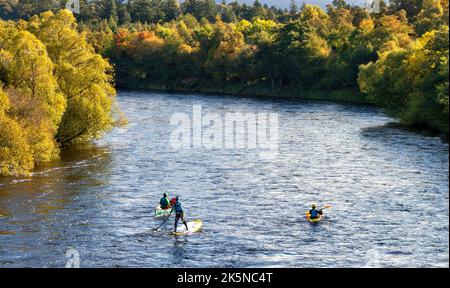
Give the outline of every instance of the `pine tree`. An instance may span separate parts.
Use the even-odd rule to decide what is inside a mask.
[[[290,12],[291,16],[292,16],[296,15],[299,11],[298,4],[297,6],[296,0],[291,0],[290,5]]]
[[[414,17],[419,13],[421,9],[423,4],[423,0],[389,0],[390,6],[389,5],[390,10],[395,11],[405,10],[407,14],[408,18],[410,18],[410,19]]]
[[[102,1],[98,1],[98,3],[94,2],[93,5],[97,5],[96,10],[98,10],[98,16],[102,19],[106,19],[109,21],[114,21],[117,23],[118,19],[117,10],[117,4],[116,0],[100,0]]]
[[[177,18],[180,14],[180,4],[178,0],[166,0],[164,3],[164,7],[165,21],[171,21]]]

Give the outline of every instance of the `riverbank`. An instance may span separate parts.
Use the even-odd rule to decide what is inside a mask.
[[[336,90],[301,90],[294,91],[287,89],[272,89],[260,86],[256,87],[242,87],[242,85],[230,86],[220,88],[209,86],[196,86],[188,87],[163,85],[161,84],[137,83],[133,83],[133,85],[125,85],[121,84],[117,85],[117,90],[140,91],[154,91],[172,93],[180,93],[215,94],[230,96],[245,97],[259,97],[277,99],[289,99],[327,101],[339,103],[344,103],[366,105],[375,106],[375,104],[364,97],[359,91],[354,89]]]

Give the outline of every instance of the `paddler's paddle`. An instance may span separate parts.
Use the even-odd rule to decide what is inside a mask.
[[[170,217],[174,209],[175,208],[172,208],[170,213],[168,217],[156,228],[153,229],[153,231],[157,231]]]
[[[319,212],[320,210],[332,208],[332,206],[330,205],[326,205],[320,209],[319,208]],[[309,215],[309,211],[305,213],[307,214],[306,215],[308,216]]]

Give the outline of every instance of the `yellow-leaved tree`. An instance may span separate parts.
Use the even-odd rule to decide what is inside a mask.
[[[59,155],[60,147],[77,140],[89,140],[99,136],[115,124],[115,117],[123,117],[115,101],[115,92],[112,82],[112,68],[107,60],[96,54],[93,47],[87,43],[86,34],[78,32],[75,19],[69,11],[63,10],[55,15],[51,11],[32,17],[29,21],[7,22],[0,20],[0,175],[27,175],[36,164],[56,159]]]
[[[9,25],[4,27],[0,37],[0,65],[7,88],[7,94],[9,98],[10,106],[6,112],[21,128],[21,132],[25,137],[32,152],[34,163],[46,162],[57,158],[59,154],[59,148],[55,140],[55,136],[65,108],[66,101],[62,94],[57,92],[57,84],[53,72],[53,64],[47,54],[46,47],[33,35],[27,31],[22,31],[13,26]]]
[[[32,154],[26,138],[20,125],[5,113],[10,105],[7,95],[0,86],[0,175],[8,175],[27,174],[32,169],[34,164]]]
[[[103,132],[112,128],[114,124],[114,118],[115,90],[113,84],[112,68],[108,61],[96,54],[93,47],[87,42],[85,33],[78,33],[76,21],[72,13],[67,10],[62,10],[55,14],[46,11],[39,16],[34,16],[27,22],[22,22],[21,25],[36,36],[47,48],[48,54],[54,64],[54,74],[58,82],[59,90],[66,98],[67,106],[57,133],[56,138],[60,144],[65,145],[77,140],[87,140],[99,137]]]

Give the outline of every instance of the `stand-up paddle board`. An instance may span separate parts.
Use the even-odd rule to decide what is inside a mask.
[[[195,220],[187,223],[189,230],[186,230],[186,226],[185,228],[184,224],[180,223],[175,232],[170,233],[175,236],[185,235],[188,234],[197,232],[201,229],[202,225],[202,221],[200,220]]]

